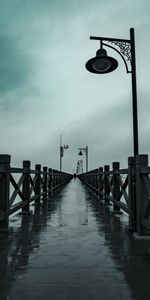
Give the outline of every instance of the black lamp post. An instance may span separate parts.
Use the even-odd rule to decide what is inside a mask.
[[[82,150],[83,152],[84,150],[86,157],[86,172],[88,172],[88,146],[84,147],[86,148],[79,148],[80,151],[79,151],[78,155],[82,156],[83,154]]]
[[[81,168],[81,173],[83,173],[83,160],[81,159],[82,160],[78,160],[77,163],[77,175],[79,172],[80,166]]]
[[[132,102],[133,124],[133,138],[134,152],[134,156],[138,155],[139,153],[138,140],[138,122],[137,103],[137,99],[136,76],[136,66],[135,51],[135,47],[134,28],[130,28],[130,39],[121,39],[102,37],[97,37],[91,36],[90,39],[97,40],[101,41],[100,42],[100,49],[96,52],[96,56],[90,59],[86,64],[86,69],[90,72],[97,74],[105,74],[113,71],[118,67],[118,63],[117,60],[112,57],[108,56],[106,50],[102,48],[105,46],[111,48],[117,52],[122,58],[125,64],[127,73],[131,73],[132,79]],[[107,43],[110,43],[120,48],[119,49],[119,50],[111,45]],[[131,63],[130,64],[130,69],[129,67],[127,62]],[[107,44],[105,42],[106,40]]]
[[[62,135],[60,135],[60,171],[62,171],[62,159],[64,155],[64,149],[69,149],[69,146],[67,145],[62,146]]]

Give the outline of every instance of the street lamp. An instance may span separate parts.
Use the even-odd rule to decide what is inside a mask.
[[[81,159],[82,160],[78,160],[77,163],[77,167],[76,171],[77,169],[77,174],[79,174],[80,166],[81,168],[81,173],[83,173],[83,160]]]
[[[88,146],[84,147],[86,148],[79,148],[80,152],[79,150],[78,156],[79,154],[80,156],[84,154],[83,153],[82,151],[84,151],[86,156],[86,172],[88,172]]]
[[[67,145],[62,146],[62,135],[60,135],[60,171],[62,171],[62,159],[64,155],[64,149],[69,149],[69,146]]]
[[[133,140],[134,156],[138,155],[139,153],[138,138],[138,123],[137,102],[137,98],[136,75],[136,66],[135,51],[135,47],[134,28],[130,28],[130,39],[121,39],[102,37],[97,37],[91,36],[90,39],[97,40],[101,41],[100,42],[100,49],[96,52],[96,56],[87,61],[86,65],[86,69],[90,72],[97,74],[105,74],[113,71],[118,67],[118,63],[117,60],[112,57],[108,56],[106,50],[102,48],[105,46],[111,48],[117,52],[121,57],[124,61],[127,73],[131,73],[132,83],[132,103],[133,125]],[[112,46],[112,44],[120,48],[118,49]],[[129,68],[128,62],[130,63],[130,67]],[[108,43],[111,43],[111,45],[109,44]],[[105,43],[106,40],[107,43]]]

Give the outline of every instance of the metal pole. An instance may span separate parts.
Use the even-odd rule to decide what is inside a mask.
[[[60,135],[60,171],[62,171],[62,135]]]
[[[134,152],[134,156],[138,155],[139,154],[138,137],[138,119],[137,102],[137,95],[136,78],[136,67],[135,50],[135,41],[134,32],[134,28],[130,28],[130,32],[131,46],[131,55],[132,73],[132,104],[133,122],[133,136]]]
[[[82,172],[83,174],[83,160],[81,158],[81,162]]]

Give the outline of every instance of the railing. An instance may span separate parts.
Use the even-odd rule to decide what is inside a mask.
[[[45,202],[53,197],[57,191],[61,188],[68,182],[72,179],[72,175],[67,173],[61,172],[51,168],[43,167],[43,171],[40,164],[35,165],[35,170],[31,170],[30,165],[31,165],[30,161],[23,161],[23,168],[14,168],[10,166],[10,162],[11,158],[10,155],[0,155],[0,232],[8,231],[9,223],[9,216],[17,211],[21,209],[23,214],[30,214],[30,203],[35,201],[35,206],[40,206],[41,199]],[[21,175],[18,181],[14,178],[14,174],[19,174]],[[15,203],[15,199],[19,196],[19,202]],[[10,196],[10,187],[13,191]]]
[[[125,212],[129,215],[129,231],[136,232],[140,235],[150,235],[150,180],[149,176],[150,172],[150,168],[148,165],[148,155],[139,155],[135,157],[129,157],[128,162],[128,169],[120,169],[119,161],[112,164],[112,170],[110,170],[109,166],[105,164],[104,168],[101,167],[97,169],[78,175],[79,179],[96,195],[98,201],[104,205],[108,205],[113,204],[113,212],[121,214],[123,210]]]

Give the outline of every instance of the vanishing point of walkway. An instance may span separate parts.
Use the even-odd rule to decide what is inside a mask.
[[[78,179],[73,179],[55,198],[47,207],[43,207],[34,214],[24,217],[17,215],[12,217],[10,225],[14,227],[13,232],[7,236],[0,234],[0,300],[42,300],[40,299],[61,300],[129,300],[133,299],[140,300],[150,300],[150,241],[146,240],[135,240],[132,235],[125,232],[125,226],[127,222],[127,216],[116,216],[112,214],[112,207],[98,206],[95,201]]]

